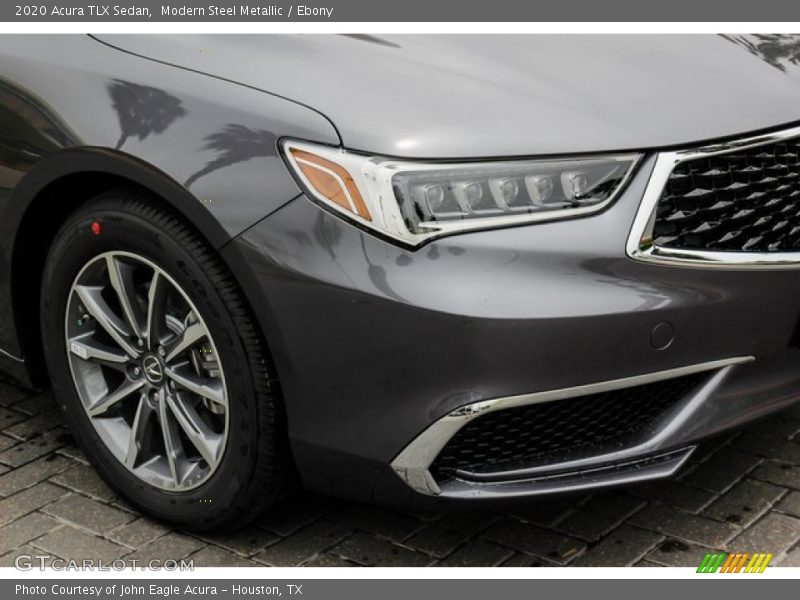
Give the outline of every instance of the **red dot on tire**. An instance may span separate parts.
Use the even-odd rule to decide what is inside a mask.
[[[101,227],[99,223],[100,222],[94,221],[91,225],[91,232],[95,235],[99,235],[101,231]]]

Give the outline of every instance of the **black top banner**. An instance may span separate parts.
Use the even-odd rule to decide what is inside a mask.
[[[487,0],[404,0],[400,2],[381,2],[374,0],[310,0],[301,4],[262,0],[125,0],[106,4],[81,0],[4,0],[0,6],[0,21],[5,22],[245,22],[569,22],[763,22],[800,21],[800,3],[783,0],[672,0],[668,2],[647,2],[640,0],[561,0],[555,1]]]

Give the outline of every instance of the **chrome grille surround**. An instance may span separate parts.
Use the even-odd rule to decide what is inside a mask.
[[[662,264],[708,268],[731,268],[738,269],[761,268],[800,268],[800,251],[778,252],[751,252],[685,249],[654,244],[653,231],[659,202],[675,166],[688,161],[728,154],[800,137],[800,126],[770,133],[731,140],[709,145],[681,150],[660,152],[657,157],[641,203],[627,240],[626,252],[629,257],[641,261]]]

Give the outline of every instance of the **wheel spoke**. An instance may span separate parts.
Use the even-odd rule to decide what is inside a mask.
[[[88,312],[95,320],[122,349],[132,358],[136,358],[139,353],[130,343],[127,338],[131,334],[125,324],[116,316],[102,297],[100,287],[77,286],[76,291],[81,302]]]
[[[145,394],[141,394],[135,415],[131,430],[125,462],[126,466],[131,469],[135,467],[139,454],[145,442],[144,437],[147,427],[154,412],[152,408],[148,402]]]
[[[91,417],[97,417],[102,415],[119,402],[123,400],[144,386],[144,380],[130,381],[126,381],[122,384],[113,392],[105,396],[100,400],[88,407],[87,411]]]
[[[219,380],[205,378],[192,374],[181,374],[174,369],[168,368],[166,371],[168,378],[172,379],[175,383],[185,389],[209,400],[219,405],[227,408],[227,402],[223,385]]]
[[[160,339],[162,328],[162,321],[165,317],[163,305],[167,289],[168,282],[158,271],[154,271],[148,291],[148,301],[146,327],[146,331],[147,345],[148,349],[153,350],[160,344]]]
[[[108,347],[102,346],[88,334],[69,340],[69,349],[71,353],[84,360],[95,362],[118,369],[122,369],[129,360],[128,355],[121,351],[118,351]]]
[[[170,411],[164,398],[163,389],[159,393],[158,410],[166,457],[175,487],[179,487],[181,479],[178,467],[178,462],[183,453],[179,435],[175,421],[169,417]]]
[[[188,438],[209,466],[215,467],[219,459],[219,453],[222,446],[221,442],[222,436],[211,431],[190,403],[185,402],[178,394],[169,394],[166,398],[176,420],[183,430]]]
[[[195,322],[186,327],[183,332],[177,336],[175,340],[170,343],[166,349],[165,361],[170,362],[177,356],[197,342],[207,336],[206,328],[199,322]]]
[[[132,277],[132,269],[117,259],[112,255],[106,255],[106,262],[111,285],[116,292],[119,301],[128,324],[135,335],[140,338],[143,336],[142,327],[134,309],[135,303],[135,292]]]

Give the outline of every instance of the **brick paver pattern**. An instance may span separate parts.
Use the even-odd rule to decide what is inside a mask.
[[[208,536],[178,531],[139,514],[103,483],[76,447],[62,421],[50,392],[34,393],[0,381],[0,566],[12,566],[17,554],[47,554],[66,559],[193,559],[195,566],[605,566],[697,566],[706,552],[717,550],[774,553],[773,565],[800,566],[800,405],[700,447],[676,479],[589,494],[534,501],[500,511],[448,511],[437,514],[401,512],[300,492],[242,531]]]

